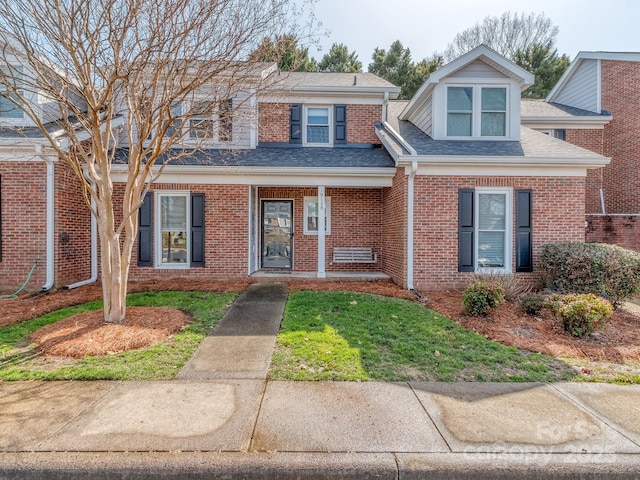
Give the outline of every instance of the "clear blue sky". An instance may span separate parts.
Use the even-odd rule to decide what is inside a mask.
[[[315,15],[330,32],[329,37],[320,37],[321,53],[311,46],[310,53],[319,60],[329,49],[333,42],[346,44],[351,51],[355,50],[366,71],[375,47],[388,48],[391,43],[397,39],[411,49],[413,61],[418,61],[436,51],[442,51],[458,32],[462,31],[489,15],[501,15],[504,11],[545,13],[559,28],[557,43],[558,52],[568,54],[572,60],[580,50],[627,51],[640,52],[640,0],[495,0],[339,0],[319,0],[315,7]]]

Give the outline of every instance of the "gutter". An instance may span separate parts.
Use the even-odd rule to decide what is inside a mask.
[[[36,155],[46,163],[46,239],[45,282],[41,289],[48,292],[54,285],[55,240],[54,205],[55,198],[54,163],[53,159],[43,153],[42,146],[36,144]]]

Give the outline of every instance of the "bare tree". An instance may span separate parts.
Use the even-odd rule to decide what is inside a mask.
[[[558,33],[558,27],[554,25],[552,21],[542,13],[520,13],[505,12],[500,17],[492,16],[485,17],[482,22],[478,22],[472,27],[457,34],[451,43],[449,43],[443,54],[445,61],[451,61],[483,43],[508,58],[513,59],[518,51],[527,51],[534,45],[542,45],[551,48],[555,45],[555,40]]]
[[[225,102],[241,90],[248,95],[256,95],[265,65],[243,61],[262,39],[289,31],[303,32],[305,27],[313,28],[313,19],[306,7],[303,16],[293,0],[0,0],[2,15],[0,19],[0,62],[6,66],[0,70],[0,95],[24,111],[26,117],[42,131],[54,153],[71,167],[82,186],[87,205],[97,220],[100,248],[101,274],[104,302],[104,317],[107,322],[121,322],[125,319],[127,286],[132,251],[138,232],[138,210],[147,191],[163,165],[175,157],[176,145],[188,144],[190,149],[199,148],[194,142],[207,134],[202,118],[225,118],[218,114],[229,106]],[[125,188],[115,189],[111,174],[118,152],[127,152]],[[189,112],[179,111],[178,105],[191,105]],[[305,25],[295,25],[299,18],[305,18]]]

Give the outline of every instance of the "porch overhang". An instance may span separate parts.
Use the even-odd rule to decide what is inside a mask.
[[[325,168],[313,167],[265,167],[219,166],[167,165],[162,168],[154,167],[154,183],[195,184],[221,184],[273,186],[316,186],[339,187],[390,187],[394,176],[396,172],[396,168],[384,167]],[[127,165],[113,165],[111,174],[112,182],[125,182],[127,178]]]

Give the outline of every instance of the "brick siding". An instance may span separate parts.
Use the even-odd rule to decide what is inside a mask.
[[[347,109],[347,144],[381,144],[375,133],[374,123],[381,121],[382,109],[381,105],[372,105],[348,104]],[[259,107],[259,142],[268,142],[289,143],[289,103],[272,103],[260,102]]]
[[[2,219],[2,258],[0,262],[0,292],[11,293],[23,284],[35,260],[39,262],[27,287],[28,292],[41,289],[45,282],[46,236],[46,163],[39,161],[20,162],[16,161],[0,161],[1,189],[0,196]]]
[[[587,215],[587,222],[586,241],[604,243],[614,244],[624,248],[640,251],[640,216],[634,215],[625,216],[593,215]]]
[[[471,274],[458,272],[458,189],[485,186],[511,187],[515,189],[531,189],[533,193],[533,253],[535,265],[541,246],[545,243],[555,241],[584,241],[585,236],[584,219],[584,191],[585,183],[583,177],[511,177],[415,176],[415,187],[414,284],[418,290],[440,289],[460,286],[470,278]],[[535,279],[535,273],[526,275]]]
[[[602,108],[611,112],[613,119],[605,128],[603,155],[612,158],[611,164],[604,169],[604,192],[607,213],[626,214],[640,213],[640,177],[637,173],[640,159],[640,116],[638,112],[638,99],[640,99],[640,62],[614,61],[603,60],[601,69],[602,81]]]
[[[391,276],[394,282],[406,288],[407,246],[407,186],[408,178],[404,172],[404,168],[397,168],[392,187],[384,188],[383,193],[383,220],[382,224],[383,244],[382,266],[384,272]]]
[[[604,130],[600,129],[566,129],[566,141],[573,144],[602,155],[604,154]],[[600,188],[604,185],[602,184],[603,176],[603,168],[588,170],[586,181],[586,195],[585,200],[587,213],[601,213]]]

